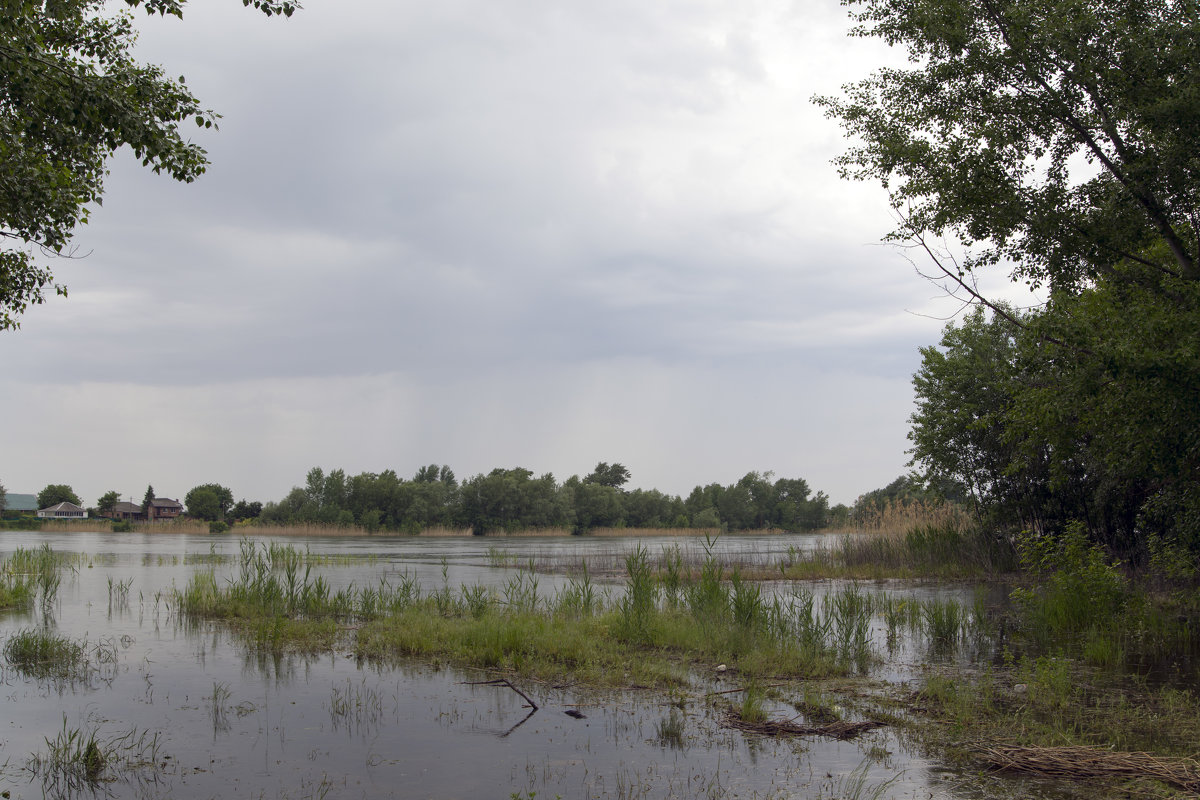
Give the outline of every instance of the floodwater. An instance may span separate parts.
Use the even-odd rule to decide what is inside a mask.
[[[169,592],[200,569],[232,574],[241,540],[228,536],[8,532],[0,536],[0,558],[48,543],[55,551],[82,554],[64,574],[57,598],[50,608],[0,614],[0,643],[19,631],[42,626],[104,653],[88,680],[34,680],[4,664],[0,726],[0,796],[18,798],[106,795],[125,798],[552,798],[972,798],[1030,796],[1034,785],[948,771],[891,728],[879,728],[847,743],[821,738],[778,740],[721,728],[721,707],[695,694],[680,710],[659,694],[636,690],[601,693],[516,681],[539,708],[533,712],[518,693],[506,686],[481,684],[493,675],[413,664],[385,668],[357,662],[345,653],[274,657],[249,652],[219,624],[185,625],[177,618]],[[281,541],[333,557],[331,566],[315,568],[334,588],[414,575],[426,591],[465,584],[499,587],[520,567],[620,561],[636,545],[654,554],[679,545],[688,556],[704,553],[704,540],[659,539],[346,537]],[[34,757],[47,755],[50,742],[77,729],[109,743],[124,735],[125,763],[95,787],[45,779]],[[817,547],[819,535],[724,537],[711,546],[721,559],[774,564],[789,551]],[[878,678],[893,681],[909,680],[919,668],[920,647],[912,642],[893,648]],[[970,589],[886,585],[883,591],[970,598]],[[553,593],[566,579],[538,571],[539,592]],[[619,597],[621,585],[616,577],[596,579],[601,589]],[[796,715],[789,705],[769,709],[774,717]],[[111,584],[129,586],[124,602]],[[711,689],[737,688],[716,678]],[[871,627],[877,641],[883,633],[877,620]]]

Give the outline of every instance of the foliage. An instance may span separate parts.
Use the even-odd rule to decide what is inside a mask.
[[[4,483],[0,483],[0,514],[7,508],[7,492],[3,484]]]
[[[402,480],[394,470],[348,476],[339,468],[327,473],[318,466],[308,472],[304,486],[296,486],[281,501],[264,505],[239,503],[228,516],[235,519],[256,518],[264,525],[316,524],[361,527],[369,532],[392,531],[415,533],[433,527],[470,528],[477,534],[561,528],[580,534],[602,528],[684,528],[742,530],[764,528],[811,531],[829,524],[828,498],[823,492],[812,493],[805,479],[771,479],[771,473],[750,472],[732,486],[711,485],[696,488],[687,500],[652,489],[627,490],[611,484],[629,472],[622,465],[601,463],[586,479],[575,475],[560,483],[550,474],[536,475],[525,468],[497,469],[465,479],[460,485],[449,466],[433,464],[419,468],[412,480]]]
[[[583,483],[592,483],[611,488],[620,489],[630,479],[630,473],[628,469],[619,463],[609,464],[605,462],[599,462],[593,471],[583,479]]]
[[[120,496],[117,491],[113,490],[105,493],[97,500],[97,511],[105,514],[112,513],[116,505],[120,500]]]
[[[1195,157],[1195,131],[1200,119],[1200,19],[1193,3],[1054,0],[846,0],[860,25],[855,32],[907,49],[911,67],[884,69],[822,104],[860,142],[839,160],[844,176],[880,181],[889,191],[901,222],[890,238],[925,249],[939,278],[992,308],[991,320],[978,310],[945,332],[940,350],[928,347],[914,383],[919,398],[912,433],[914,461],[926,469],[926,479],[968,491],[982,519],[1057,534],[1078,520],[1090,538],[1131,559],[1145,558],[1147,537],[1160,535],[1200,553],[1200,284],[1200,164]],[[1050,290],[1044,309],[1024,314],[979,295],[975,270],[998,265],[1011,269],[1013,278]],[[951,260],[934,241],[954,240],[961,260]]]
[[[912,459],[933,479],[966,487],[983,518],[1046,532],[1060,532],[1079,521],[1090,538],[1138,561],[1146,557],[1147,536],[1158,535],[1200,554],[1200,407],[1193,400],[1200,395],[1200,288],[1176,284],[1177,299],[1169,304],[1150,291],[1102,282],[1082,294],[1057,297],[1044,311],[989,317],[978,309],[945,329],[940,348],[924,348],[922,366],[914,378],[918,406],[911,418]]]
[[[238,501],[228,513],[228,517],[234,521],[238,521],[258,518],[263,511],[263,504],[257,501],[249,502],[243,499]]]
[[[0,17],[0,188],[0,236],[10,247],[0,251],[0,330],[19,327],[19,317],[30,304],[44,303],[44,290],[52,283],[52,272],[35,258],[35,250],[47,256],[70,255],[70,240],[76,226],[87,223],[91,205],[101,203],[107,159],[127,145],[144,166],[183,182],[192,182],[208,165],[203,149],[185,137],[184,123],[211,128],[218,115],[202,107],[183,82],[167,78],[161,67],[138,63],[132,55],[136,36],[130,11],[108,13],[105,0],[60,0],[52,3],[6,2]],[[181,17],[186,0],[124,0],[115,6],[143,7],[147,13]],[[290,15],[297,5],[289,0],[245,0],[268,15]]]
[[[82,506],[82,501],[69,485],[61,484],[52,484],[46,486],[37,496],[38,508],[44,509],[64,502],[68,502],[78,506]]]
[[[230,489],[215,483],[207,483],[192,488],[185,496],[185,503],[188,515],[195,518],[211,521],[222,520],[227,516],[234,504],[233,495]]]
[[[952,232],[968,251],[963,271],[996,264],[1013,264],[1015,277],[1060,290],[1078,291],[1097,280],[1125,281],[1121,264],[1143,264],[1152,272],[1194,282],[1200,279],[1195,222],[1200,211],[1200,167],[1195,160],[1195,132],[1200,116],[1195,92],[1200,80],[1200,14],[1193,3],[1056,0],[847,0],[860,24],[855,33],[907,48],[911,69],[884,68],[858,84],[845,87],[846,99],[819,99],[861,144],[839,159],[844,175],[883,182],[903,220],[893,237],[911,241]]]
[[[155,493],[152,485],[148,485],[147,489],[144,495],[142,506],[143,513],[148,515],[151,504],[155,497]]]

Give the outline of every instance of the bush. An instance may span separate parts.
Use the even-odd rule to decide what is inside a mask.
[[[131,521],[127,520],[123,520],[119,521],[115,520],[111,523],[112,532],[133,532],[133,525]]]
[[[227,532],[230,529],[228,524],[222,521],[213,521],[209,523],[209,534],[218,534]]]

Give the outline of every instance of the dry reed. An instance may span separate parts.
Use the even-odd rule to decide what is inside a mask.
[[[970,743],[965,747],[996,771],[1010,771],[1055,778],[1092,778],[1119,777],[1156,780],[1195,794],[1200,793],[1200,762],[1194,758],[1162,757],[1143,752],[1124,752],[1089,746],[1071,746],[1041,747]]]
[[[902,533],[916,526],[939,526],[950,525],[962,528],[971,525],[971,516],[962,506],[946,503],[938,503],[922,501],[902,502],[890,500],[877,508],[866,509],[858,513],[858,518],[843,529],[831,530],[827,532],[861,532]]]

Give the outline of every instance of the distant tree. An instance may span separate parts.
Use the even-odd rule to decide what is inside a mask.
[[[69,502],[82,507],[82,501],[69,485],[52,485],[46,486],[37,496],[38,506],[41,510],[64,502]]]
[[[584,483],[596,484],[619,489],[631,478],[630,473],[628,469],[619,463],[609,464],[605,462],[599,462],[593,471],[583,479]]]
[[[575,533],[581,533],[596,527],[610,527],[619,525],[622,521],[623,515],[622,493],[618,488],[597,482],[590,482],[585,479],[575,489],[573,496],[575,519]]]
[[[228,517],[235,521],[258,518],[263,510],[263,504],[260,502],[248,502],[244,499],[238,501],[229,512]]]
[[[147,489],[145,493],[142,505],[142,513],[148,515],[149,511],[152,502],[155,498],[155,494],[152,485],[148,485]]]
[[[223,521],[234,504],[232,491],[214,482],[193,487],[185,496],[185,503],[188,515],[195,518],[213,521]]]
[[[3,513],[7,506],[7,494],[4,485],[0,482],[0,513]]]
[[[116,490],[106,492],[97,500],[97,510],[104,514],[111,514],[114,510],[117,503],[120,499],[120,495]]]

